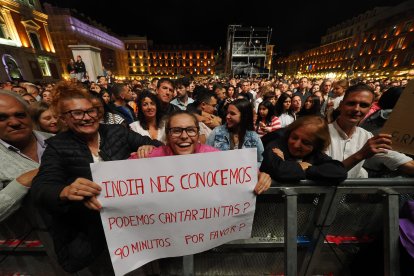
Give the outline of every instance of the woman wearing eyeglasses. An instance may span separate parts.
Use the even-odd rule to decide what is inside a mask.
[[[208,145],[200,143],[199,126],[197,119],[194,114],[184,111],[178,111],[171,114],[166,123],[165,129],[167,144],[163,146],[156,148],[150,153],[148,157],[153,157],[177,155],[208,152],[214,152],[219,150]]]
[[[180,110],[174,112],[168,117],[165,128],[167,143],[166,145],[155,148],[147,157],[157,157],[179,155],[191,154],[195,153],[216,152],[221,150],[208,145],[200,143],[199,137],[200,139],[198,121],[194,114],[187,112],[189,111]],[[259,173],[258,178],[258,182],[255,187],[255,192],[259,194],[267,190],[271,184],[271,179],[269,175],[265,173]],[[131,155],[131,159],[135,159],[138,158],[135,153]]]
[[[93,106],[90,95],[86,89],[76,83],[62,82],[55,86],[54,95],[52,106],[67,129],[48,140],[46,149],[44,153],[38,175],[34,178],[31,192],[35,201],[43,210],[51,215],[51,231],[58,260],[63,269],[72,273],[85,269],[93,275],[112,275],[113,271],[108,252],[99,213],[101,206],[96,197],[100,192],[100,186],[92,181],[90,163],[106,161],[127,159],[132,151],[136,151],[140,148],[140,155],[144,156],[155,146],[163,144],[129,130],[120,125],[110,125],[98,124],[101,119],[97,108]]]

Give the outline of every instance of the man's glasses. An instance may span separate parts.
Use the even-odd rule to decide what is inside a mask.
[[[85,115],[86,114],[87,114],[92,118],[96,118],[98,115],[98,108],[94,107],[85,111],[83,110],[70,110],[66,112],[62,113],[63,114],[67,114],[69,113],[72,117],[72,118],[76,120],[80,120],[84,119]]]
[[[181,136],[184,130],[186,132],[189,137],[194,137],[198,135],[199,129],[198,127],[189,127],[185,128],[177,127],[172,127],[168,129],[168,132],[171,136],[176,138]]]

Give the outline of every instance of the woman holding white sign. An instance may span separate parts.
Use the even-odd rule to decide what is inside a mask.
[[[186,111],[180,111],[175,112],[170,115],[166,123],[165,132],[167,135],[167,145],[156,148],[150,153],[148,157],[156,157],[178,155],[191,154],[195,153],[216,152],[221,150],[208,145],[200,143],[199,138],[199,128],[197,118],[192,114]],[[266,173],[260,173],[258,175],[258,182],[254,189],[257,194],[260,194],[268,189],[271,184],[271,177]],[[133,159],[137,158],[135,153],[130,156]]]
[[[94,275],[113,275],[112,267],[107,248],[99,212],[101,206],[96,197],[100,193],[101,187],[92,181],[90,163],[105,161],[128,159],[130,152],[141,148],[140,154],[143,155],[155,146],[163,145],[162,143],[129,130],[120,125],[109,125],[99,124],[101,115],[97,107],[93,106],[90,95],[86,89],[76,83],[62,82],[54,87],[54,98],[52,105],[66,127],[67,131],[62,132],[47,140],[47,147],[43,155],[39,172],[33,182],[31,193],[36,203],[51,215],[50,226],[58,261],[64,270],[72,273],[80,271]]]

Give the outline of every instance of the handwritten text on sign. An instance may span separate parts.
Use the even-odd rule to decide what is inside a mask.
[[[102,190],[99,199],[103,206],[101,217],[113,265],[116,275],[122,275],[139,267],[155,259],[193,254],[207,250],[232,240],[250,237],[255,207],[255,197],[253,190],[257,180],[257,172],[256,149],[238,150],[136,160],[104,162],[91,165],[94,182],[101,184]]]

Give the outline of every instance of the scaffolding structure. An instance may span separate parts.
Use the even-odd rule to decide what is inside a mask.
[[[253,75],[265,77],[269,77],[271,64],[271,60],[273,53],[273,45],[269,45],[273,28],[268,27],[266,28],[242,27],[241,25],[228,25],[227,37],[226,62],[225,73],[232,76],[238,75],[241,76],[253,76]]]

